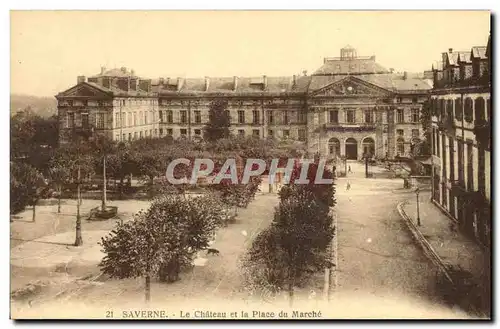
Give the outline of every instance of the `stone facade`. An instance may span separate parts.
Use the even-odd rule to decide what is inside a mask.
[[[456,80],[438,78],[440,69],[435,69],[435,86],[431,94],[432,145],[433,163],[432,178],[433,200],[458,222],[463,231],[485,245],[490,245],[491,223],[491,214],[490,210],[491,198],[491,116],[491,77],[489,73],[489,41],[487,47],[474,47],[471,51],[471,57],[477,61],[476,65],[483,68],[467,78]],[[447,70],[451,64],[447,57],[454,57],[453,52],[443,53],[442,69]],[[460,65],[468,65],[464,60]]]
[[[341,48],[341,57],[325,58],[323,65],[311,75],[297,75],[286,77],[206,77],[201,79],[181,78],[162,78],[151,80],[139,78],[124,68],[106,71],[103,67],[100,74],[89,78],[79,77],[77,85],[57,95],[62,132],[81,124],[71,114],[88,112],[91,124],[98,130],[116,140],[126,141],[147,137],[202,138],[204,125],[208,122],[208,108],[213,99],[222,97],[228,100],[232,134],[238,135],[292,139],[304,142],[312,153],[318,152],[324,157],[346,156],[352,159],[361,159],[367,149],[373,157],[382,158],[409,155],[412,143],[422,135],[419,119],[422,105],[427,99],[432,83],[422,74],[395,73],[384,68],[375,61],[375,56],[358,57],[353,47]],[[92,107],[88,104],[93,101],[109,103],[102,107]],[[82,99],[85,105],[73,106],[76,99]],[[102,114],[106,123],[102,127]]]

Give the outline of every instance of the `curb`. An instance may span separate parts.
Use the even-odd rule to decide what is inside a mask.
[[[397,209],[400,215],[404,220],[411,232],[413,237],[418,243],[424,252],[427,257],[445,276],[448,281],[454,286],[454,283],[449,272],[447,267],[443,261],[440,257],[435,251],[427,240],[413,222],[408,216],[405,212],[403,208],[409,201],[404,201],[397,204]]]

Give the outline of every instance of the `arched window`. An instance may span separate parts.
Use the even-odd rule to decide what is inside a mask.
[[[456,98],[455,101],[455,116],[456,120],[460,120],[459,121],[463,120],[463,115],[462,102],[460,98]]]
[[[375,143],[373,139],[374,138],[368,137],[364,139],[362,143],[363,149],[363,155],[369,154],[367,155],[374,156],[375,154]]]
[[[472,123],[473,119],[473,100],[470,98],[466,98],[464,104],[464,118],[466,122],[471,123]]]
[[[404,139],[402,138],[398,138],[397,141],[396,145],[397,147],[397,155],[399,156],[403,156],[404,154]]]
[[[486,113],[485,104],[486,106],[484,99],[481,97],[480,97],[475,100],[475,119],[476,123],[482,123],[485,121],[486,117]]]
[[[336,138],[331,138],[328,142],[329,154],[335,157],[336,156],[340,156],[340,143],[338,139]]]
[[[451,100],[447,100],[446,111],[446,115],[449,117],[447,118],[453,119],[453,100],[449,99]]]

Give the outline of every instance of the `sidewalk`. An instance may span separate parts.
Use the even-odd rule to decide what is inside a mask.
[[[414,197],[408,200],[401,208],[404,213],[412,221],[416,228],[431,247],[433,252],[440,257],[436,260],[443,263],[444,267],[448,269],[448,273],[454,282],[454,288],[461,292],[461,296],[454,296],[451,298],[466,298],[468,304],[473,304],[472,307],[477,310],[485,307],[485,299],[489,300],[490,286],[490,279],[489,254],[481,249],[476,243],[463,235],[452,221],[435,206],[430,200],[430,193],[420,193],[419,204],[421,226],[417,226],[417,215],[416,198]],[[459,303],[461,301],[457,300],[455,302]]]

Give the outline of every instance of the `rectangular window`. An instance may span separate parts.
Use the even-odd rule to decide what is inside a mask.
[[[180,113],[180,123],[182,124],[186,124],[187,122],[187,111],[183,110],[181,110]]]
[[[255,137],[260,137],[260,130],[258,129],[254,129],[252,132],[252,136]]]
[[[138,124],[137,119],[137,114],[138,113],[134,112],[133,117],[133,125],[136,126]]]
[[[128,133],[128,141],[131,141],[132,137],[132,134],[130,133]]]
[[[137,132],[134,132],[134,140],[137,140]]]
[[[89,127],[89,114],[87,113],[82,113],[81,116],[82,127],[85,129],[88,129]]]
[[[126,134],[122,134],[122,141],[126,141]]]
[[[104,127],[104,113],[98,113],[97,116],[97,124],[96,124],[98,129],[103,129]]]
[[[67,127],[69,128],[73,128],[75,125],[75,114],[71,112],[67,113]]]
[[[396,119],[396,123],[404,123],[404,109],[398,109],[397,112]]]
[[[299,123],[306,123],[307,119],[307,114],[303,111],[299,111],[298,114],[298,119]],[[338,115],[337,113],[337,117],[338,119]],[[337,121],[338,123],[338,120]]]
[[[163,111],[159,111],[159,119],[160,123],[163,123],[164,120],[163,115],[164,112]]]
[[[457,140],[458,148],[458,180],[461,186],[464,186],[464,145],[463,140]]]
[[[164,130],[163,132],[163,128],[160,128],[159,130],[160,136],[163,136]]]
[[[329,119],[330,123],[337,123],[339,122],[338,117],[338,110],[330,110],[329,113],[330,118]]]
[[[180,128],[180,132],[181,136],[185,136],[183,137],[187,136],[187,129],[183,129],[185,128],[181,129]]]
[[[290,136],[290,130],[283,130],[283,138],[289,138]]]
[[[126,125],[126,113],[122,113],[120,114],[121,120],[120,119],[122,127],[125,127]]]
[[[168,110],[167,113],[167,123],[171,123],[169,124],[173,123],[173,112],[172,110]]]
[[[411,111],[412,122],[414,123],[418,123],[420,118],[419,117],[419,109],[417,108],[413,108]]]
[[[346,113],[346,122],[349,123],[355,123],[355,111],[353,110],[347,110]]]
[[[260,124],[260,118],[259,111],[257,110],[253,110],[253,123],[256,124]]]
[[[119,113],[116,113],[115,116],[115,127],[120,127],[120,118]]]
[[[238,131],[238,135],[241,137],[245,136],[245,131],[243,129],[239,129]]]
[[[149,112],[145,111],[144,114],[144,124],[148,124],[148,116]]]
[[[284,122],[285,126],[287,124],[289,124],[289,113],[286,111],[284,111]]]
[[[371,110],[365,110],[365,123],[373,123],[373,111]]]
[[[473,188],[473,144],[471,143],[467,143],[467,190],[472,192]]]
[[[196,136],[201,136],[201,129],[195,129],[194,132]]]
[[[268,130],[268,136],[272,138],[274,137],[274,131],[272,130]]]
[[[140,131],[139,136],[140,139],[144,138],[143,137],[143,133],[144,132]]]
[[[419,137],[419,129],[412,129],[412,137],[417,138]]]
[[[306,139],[306,130],[304,129],[299,129],[298,132],[298,140],[301,141],[305,141]]]
[[[449,157],[450,175],[450,181],[452,181],[452,183],[455,179],[455,166],[454,147],[454,139],[451,137],[449,137]]]
[[[270,111],[267,111],[268,115],[268,124],[274,124],[274,112],[272,110],[268,110]]]
[[[238,123],[240,124],[244,124],[245,122],[245,117],[244,112],[243,110],[239,110],[238,113]]]
[[[404,135],[404,130],[402,129],[397,129],[396,131],[397,135],[403,137]]]
[[[168,128],[167,131],[167,135],[168,135],[172,136],[173,134],[173,129],[172,128]]]
[[[201,122],[201,111],[197,110],[194,111],[195,119],[195,123],[200,124]]]

